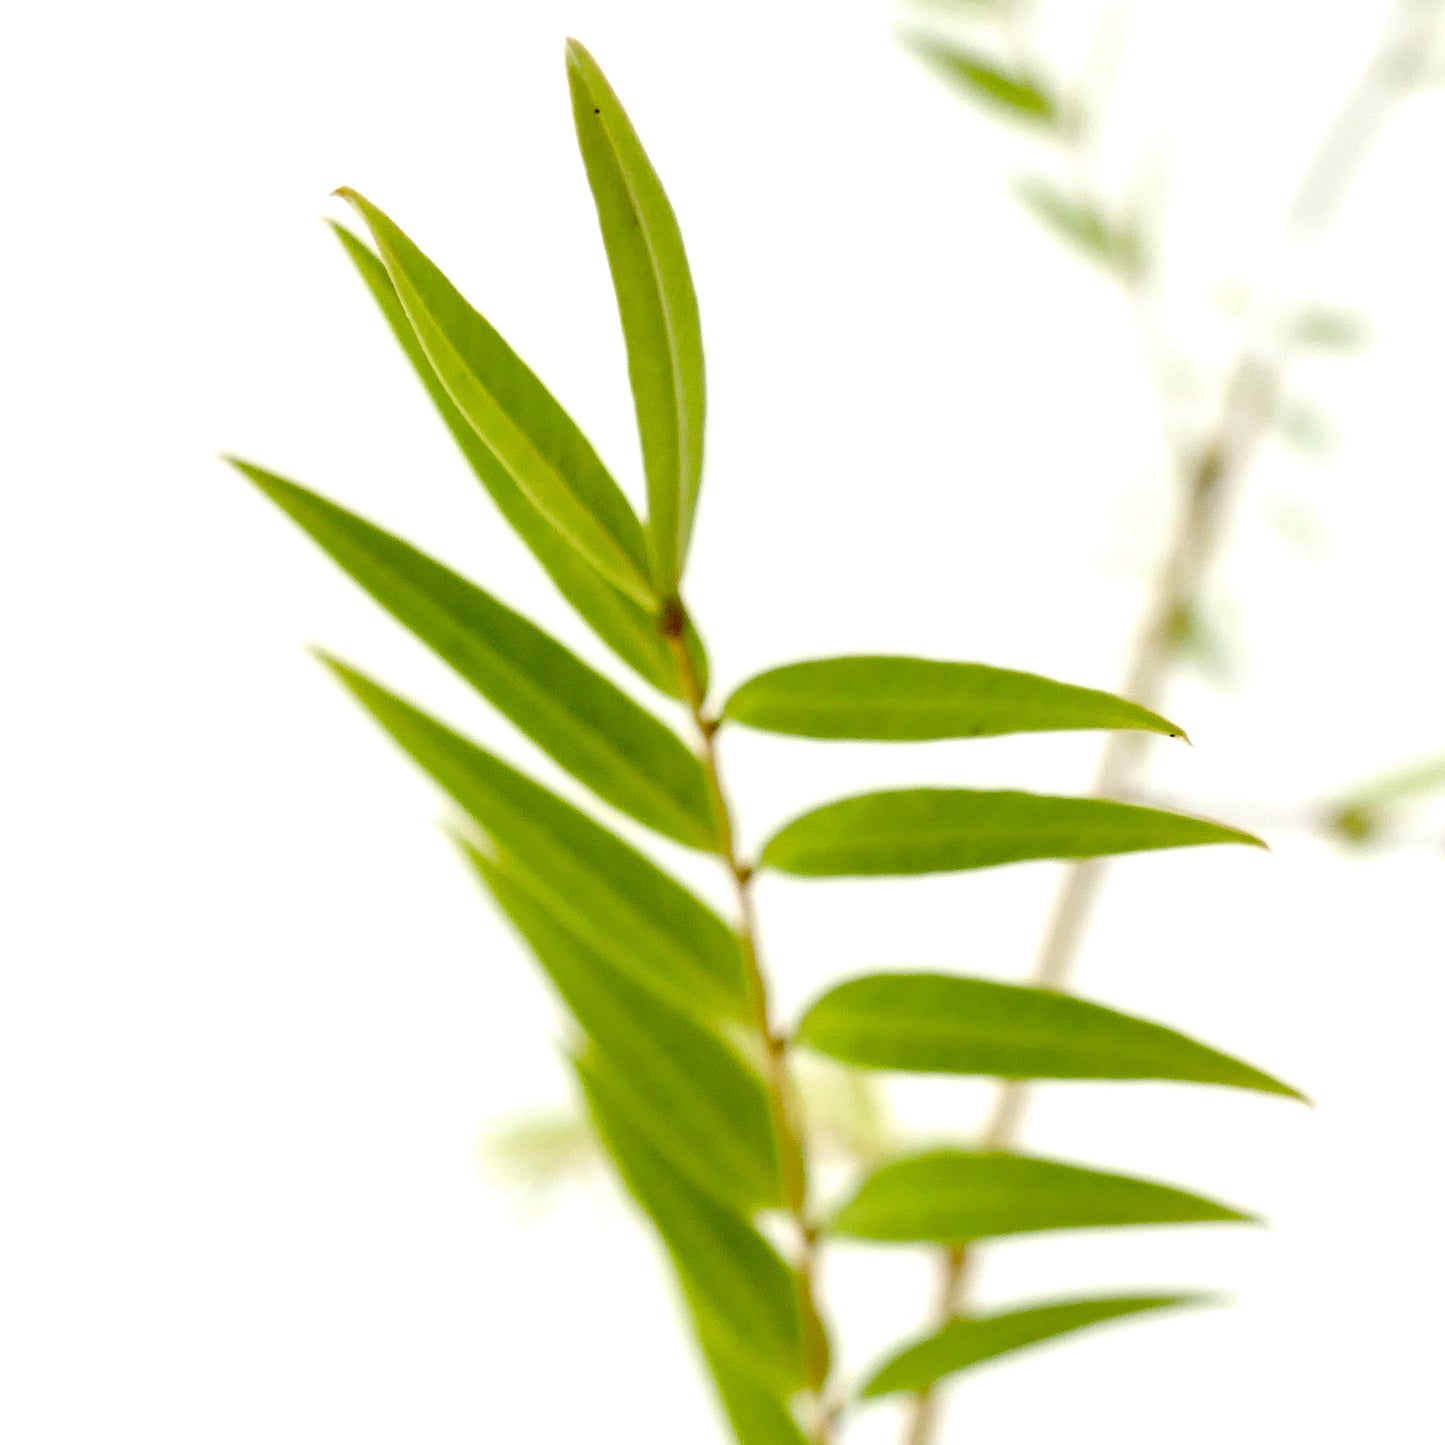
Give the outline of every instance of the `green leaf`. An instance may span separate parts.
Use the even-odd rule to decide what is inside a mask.
[[[1068,193],[1047,178],[1027,174],[1016,181],[1014,189],[1021,203],[1049,228],[1088,257],[1126,276],[1136,273],[1141,259],[1139,239],[1126,227],[1114,221],[1096,205]]]
[[[894,1242],[931,1242],[959,1246],[979,1239],[1049,1230],[1201,1222],[1259,1222],[1251,1217],[1214,1201],[1167,1186],[1129,1176],[1100,1172],[1056,1161],[1011,1153],[942,1149],[894,1161],[872,1174],[834,1217],[829,1230],[843,1237]]]
[[[761,1079],[720,1036],[656,996],[563,926],[509,866],[468,847],[467,854],[491,894],[545,969],[574,1019],[612,1065],[615,1084],[626,1097],[632,1119],[679,1170],[710,1195],[742,1212],[782,1203],[776,1143],[767,1095]]]
[[[630,1192],[652,1220],[672,1258],[701,1337],[721,1343],[727,1355],[773,1391],[785,1397],[805,1382],[799,1288],[793,1271],[755,1228],[695,1187],[672,1166],[633,1121],[627,1098],[604,1061],[590,1054],[572,1060],[598,1129]]]
[[[1182,737],[1182,729],[1156,714],[1108,693],[1062,683],[1031,674],[977,664],[892,656],[851,656],[806,661],[771,669],[743,683],[724,703],[722,717],[762,730],[815,738],[893,741],[942,739],[1026,732],[1091,729],[1137,729]]]
[[[676,217],[660,182],[623,107],[596,62],[579,42],[567,41],[568,76],[578,140],[594,198],[619,306],[647,478],[649,505],[648,531],[655,585],[666,596],[675,589],[686,553],[701,479],[705,406],[704,363],[697,301]]]
[[[1333,803],[1326,813],[1326,826],[1344,841],[1357,844],[1367,842],[1376,837],[1396,813],[1428,799],[1431,795],[1445,790],[1445,755],[1438,755],[1394,770],[1360,785]]]
[[[459,411],[523,493],[595,568],[644,607],[654,608],[658,600],[649,580],[644,532],[619,488],[572,420],[509,346],[466,301],[441,272],[386,215],[349,187],[336,192],[350,203],[367,224],[421,346]]]
[[[1364,319],[1356,313],[1343,308],[1323,305],[1302,307],[1294,316],[1290,330],[1291,338],[1295,345],[1306,349],[1336,351],[1359,351],[1369,342],[1369,328]]]
[[[520,868],[561,922],[643,985],[704,1018],[724,1016],[743,1021],[751,1017],[741,950],[736,935],[703,903],[643,855],[569,803],[344,664],[324,658],[343,683],[386,730]]]
[[[810,1445],[780,1392],[764,1385],[742,1364],[735,1359],[724,1342],[715,1340],[704,1330],[699,1337],[699,1342],[736,1440],[742,1445]]]
[[[1198,1294],[1123,1296],[1070,1300],[980,1317],[954,1319],[930,1336],[901,1351],[882,1366],[859,1391],[862,1398],[871,1398],[903,1391],[917,1392],[929,1389],[942,1378],[979,1363],[1079,1330],[1128,1316],[1166,1308],[1212,1303],[1214,1297]]]
[[[675,663],[653,610],[639,604],[597,572],[525,494],[460,413],[422,349],[383,262],[347,229],[333,223],[333,228],[471,468],[507,522],[536,557],[557,588],[606,645],[651,684],[672,697],[684,697]],[[706,694],[708,666],[701,642],[689,622],[687,641],[702,691]]]
[[[241,461],[234,464],[321,546],[358,583],[447,662],[558,763],[613,806],[677,841],[712,851],[717,845],[710,797],[702,764],[677,736],[613,684],[540,629],[480,589],[406,543],[309,490]]]
[[[1252,835],[1202,819],[1108,800],[952,789],[913,789],[860,795],[829,803],[788,823],[763,846],[759,865],[802,876],[917,874],[964,870],[1032,859],[1076,859],[1153,849],[1230,842],[1264,845]]]
[[[1281,439],[1301,454],[1315,460],[1322,460],[1330,455],[1336,444],[1336,432],[1328,417],[1309,399],[1295,395],[1285,395],[1277,401],[1272,418],[1273,424]]]
[[[1166,1027],[1056,991],[935,973],[883,973],[851,979],[833,988],[808,1009],[795,1031],[796,1042],[856,1066],[914,1072],[983,1075],[1016,1079],[1145,1079],[1217,1084],[1302,1098],[1297,1092],[1269,1075]]]
[[[934,37],[915,34],[903,37],[904,44],[929,66],[970,95],[1014,119],[1037,125],[1054,126],[1060,119],[1059,107],[1036,80],[1029,76],[1010,72],[966,48]]]

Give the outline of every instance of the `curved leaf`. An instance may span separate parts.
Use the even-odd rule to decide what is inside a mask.
[[[777,1390],[766,1386],[736,1360],[724,1341],[715,1340],[703,1327],[699,1332],[699,1342],[738,1445],[810,1445],[787,1405],[785,1397]]]
[[[1019,1079],[1146,1079],[1217,1084],[1302,1097],[1278,1080],[1167,1027],[1056,991],[935,973],[885,973],[851,979],[832,989],[809,1008],[796,1028],[795,1041],[850,1064],[879,1069],[992,1076]]]
[[[469,582],[406,543],[314,493],[247,463],[234,464],[311,536],[350,576],[445,660],[558,763],[605,800],[636,819],[681,842],[710,851],[717,846],[711,801],[702,765],[678,737],[612,683],[539,628]]]
[[[1137,729],[1182,737],[1182,730],[1157,714],[1104,692],[1057,682],[1040,676],[977,664],[894,656],[853,656],[803,661],[767,671],[743,683],[723,704],[722,717],[762,730],[814,738],[895,741],[943,739],[1042,731],[1101,729]]]
[[[941,1149],[894,1161],[874,1172],[832,1219],[830,1232],[844,1237],[893,1242],[931,1242],[960,1246],[982,1238],[1063,1229],[1205,1222],[1258,1222],[1251,1217],[1217,1202],[1172,1187],[1124,1175],[1096,1171],[1043,1158],[1000,1152]]]
[[[677,220],[662,186],[622,106],[596,62],[580,43],[569,39],[565,52],[578,140],[596,206],[622,320],[648,487],[649,507],[648,530],[655,584],[664,595],[675,589],[685,557],[701,478],[705,405],[703,352],[697,302]]]
[[[738,937],[696,897],[636,850],[577,808],[354,670],[333,659],[322,659],[389,734],[527,875],[529,882],[560,921],[640,983],[701,1017],[752,1018]]]
[[[344,226],[331,225],[473,471],[505,519],[537,559],[559,591],[609,648],[648,682],[671,697],[684,697],[674,661],[652,609],[642,606],[596,571],[520,488],[458,410],[423,351],[382,261]],[[708,664],[701,642],[689,621],[687,642],[703,693],[707,691]]]
[[[522,878],[505,865],[469,847],[468,855],[484,884],[548,974],[576,1022],[610,1062],[616,1087],[626,1095],[633,1120],[682,1173],[713,1197],[742,1212],[782,1203],[776,1143],[768,1099],[761,1079],[721,1037],[629,979],[625,973],[560,924]]]
[[[1060,116],[1057,104],[1033,78],[1009,71],[962,46],[930,36],[915,34],[904,36],[904,43],[937,72],[975,98],[1015,119],[1038,125],[1053,126]]]
[[[1173,847],[1233,842],[1265,846],[1254,836],[1204,819],[1100,799],[1046,796],[1023,792],[924,788],[857,795],[822,806],[788,823],[764,845],[759,864],[800,876],[908,875],[965,870],[1034,859],[1075,859]]]
[[[588,1054],[572,1060],[594,1121],[630,1192],[652,1220],[670,1254],[701,1337],[721,1342],[728,1356],[774,1392],[785,1397],[805,1382],[798,1282],[792,1271],[756,1229],[696,1188],[670,1165],[633,1121],[627,1099],[605,1061]]]
[[[953,1319],[933,1335],[907,1347],[886,1362],[858,1392],[865,1399],[903,1391],[925,1391],[943,1378],[971,1366],[1085,1328],[1132,1315],[1166,1308],[1211,1303],[1213,1297],[1199,1294],[1117,1296],[1063,1301],[986,1316]]]
[[[523,493],[596,569],[641,605],[651,608],[658,602],[648,576],[646,548],[642,528],[622,493],[575,424],[525,364],[436,267],[385,214],[349,187],[336,193],[349,202],[367,224],[421,346],[457,408]]]

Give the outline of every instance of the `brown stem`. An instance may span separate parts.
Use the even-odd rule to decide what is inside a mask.
[[[817,1306],[816,1273],[817,1229],[809,1217],[802,1134],[787,1068],[787,1038],[772,1028],[768,992],[762,966],[751,866],[738,854],[732,808],[724,786],[716,743],[717,723],[707,716],[700,680],[685,643],[686,614],[680,601],[673,600],[664,610],[661,629],[672,652],[685,699],[694,723],[717,826],[718,848],[733,884],[749,1000],[762,1047],[764,1079],[778,1145],[784,1204],[797,1230],[796,1269],[801,1300],[805,1350],[813,1408],[812,1445],[829,1445],[836,1412],[828,1408],[823,1397],[828,1375],[827,1348]]]

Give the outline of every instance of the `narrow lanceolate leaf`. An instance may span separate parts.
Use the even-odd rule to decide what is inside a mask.
[[[1127,276],[1138,270],[1141,251],[1139,240],[1127,225],[1111,218],[1090,202],[1071,195],[1048,179],[1037,175],[1025,175],[1015,183],[1015,191],[1021,202],[1044,224],[1091,259]]]
[[[644,986],[703,1018],[728,1017],[742,1021],[751,1017],[741,951],[736,935],[702,902],[635,849],[569,803],[354,670],[331,661],[339,678],[403,749],[514,862],[559,921]]]
[[[905,37],[905,43],[930,67],[974,98],[1017,120],[1050,127],[1058,122],[1060,112],[1055,102],[1036,81],[1027,76],[1011,72],[963,47],[930,36],[912,35]]]
[[[628,1102],[606,1061],[587,1055],[573,1061],[594,1121],[629,1190],[654,1223],[673,1260],[700,1337],[717,1343],[737,1366],[783,1398],[801,1386],[805,1380],[798,1282],[791,1269],[752,1225],[690,1184],[653,1145],[633,1120]]]
[[[557,762],[609,803],[667,836],[706,850],[716,846],[711,802],[701,763],[677,736],[613,684],[540,629],[469,582],[406,543],[314,493],[256,467],[240,462],[237,467],[309,534],[357,582],[446,661]]]
[[[801,876],[907,875],[965,870],[1033,859],[1077,859],[1172,847],[1233,842],[1265,846],[1253,835],[1194,817],[1100,799],[949,789],[915,789],[860,795],[825,805],[790,822],[767,842],[760,856],[761,865]]]
[[[573,39],[567,43],[567,67],[577,133],[606,248],[624,332],[648,486],[649,506],[648,531],[655,585],[666,596],[674,590],[685,558],[701,476],[705,401],[703,353],[697,302],[676,216],[630,121],[596,61]]]
[[[738,1445],[809,1445],[807,1438],[789,1409],[785,1398],[775,1389],[770,1389],[743,1365],[738,1363],[724,1342],[715,1341],[704,1331],[698,1340]]]
[[[850,1064],[877,1069],[1016,1078],[1163,1080],[1216,1084],[1301,1097],[1285,1083],[1166,1027],[1055,991],[935,973],[888,973],[856,978],[837,986],[811,1006],[796,1028],[795,1041]]]
[[[1196,1294],[1118,1296],[1070,1300],[991,1315],[952,1320],[933,1335],[906,1348],[885,1363],[860,1390],[861,1397],[872,1398],[897,1392],[926,1390],[945,1377],[982,1362],[1091,1326],[1138,1314],[1167,1308],[1212,1303],[1211,1296]]]
[[[658,599],[648,577],[647,551],[642,528],[623,495],[575,424],[519,357],[390,218],[350,188],[337,191],[365,220],[422,348],[461,414],[523,493],[597,570],[644,607],[653,607]]]
[[[675,698],[683,696],[675,665],[653,610],[638,603],[599,573],[528,497],[459,411],[421,347],[384,264],[365,244],[341,226],[332,226],[469,465],[505,519],[537,559],[564,598],[619,657],[655,687]],[[708,664],[700,641],[689,626],[688,645],[705,694]]]
[[[925,740],[1062,730],[1135,729],[1182,737],[1182,728],[1146,709],[1105,692],[1061,683],[1040,676],[977,664],[892,656],[855,656],[804,661],[773,669],[744,682],[724,703],[723,717],[761,730],[815,738],[891,741]]]
[[[782,1203],[775,1136],[767,1096],[760,1077],[721,1036],[660,999],[563,926],[508,865],[469,848],[469,857],[491,894],[545,969],[577,1024],[611,1064],[614,1079],[637,1125],[680,1171],[711,1196],[744,1213]]]
[[[1208,1222],[1255,1222],[1252,1217],[1217,1202],[1172,1187],[1124,1175],[1101,1172],[1041,1158],[1008,1153],[943,1149],[901,1159],[881,1167],[834,1216],[830,1231],[846,1237],[893,1242],[934,1242],[959,1246],[983,1238],[1060,1229]]]

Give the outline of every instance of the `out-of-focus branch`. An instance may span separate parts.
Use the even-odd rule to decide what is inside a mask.
[[[1395,102],[1421,79],[1441,7],[1437,0],[1397,0],[1372,58],[1331,122],[1305,170],[1287,216],[1282,257],[1227,377],[1214,421],[1200,436],[1174,444],[1180,506],[1130,656],[1123,693],[1148,708],[1159,706],[1223,537],[1237,488],[1272,421],[1294,340],[1290,323],[1297,298],[1288,294],[1287,285],[1303,251],[1327,228]],[[1096,860],[1073,865],[1060,889],[1034,968],[1032,983],[1055,990],[1066,986],[1106,874],[1106,864]],[[1102,753],[1093,785],[1097,794],[1118,799],[1139,795],[1148,756],[1143,734],[1111,733]],[[1083,142],[1089,118],[1077,116],[1059,129],[1082,214],[1105,216],[1108,210],[1091,179]],[[982,1136],[985,1148],[1009,1148],[1020,1135],[1028,1097],[1027,1084],[1003,1083]],[[1139,323],[1141,345],[1165,396],[1158,370],[1159,344],[1153,329],[1149,271],[1125,265],[1114,268]],[[937,1314],[940,1323],[965,1311],[969,1251],[951,1248],[943,1257]],[[1001,13],[1003,38],[1022,74],[1039,75],[1021,4],[1012,0]],[[931,1445],[939,1424],[938,1393],[928,1389],[917,1396],[905,1430],[904,1445]]]

